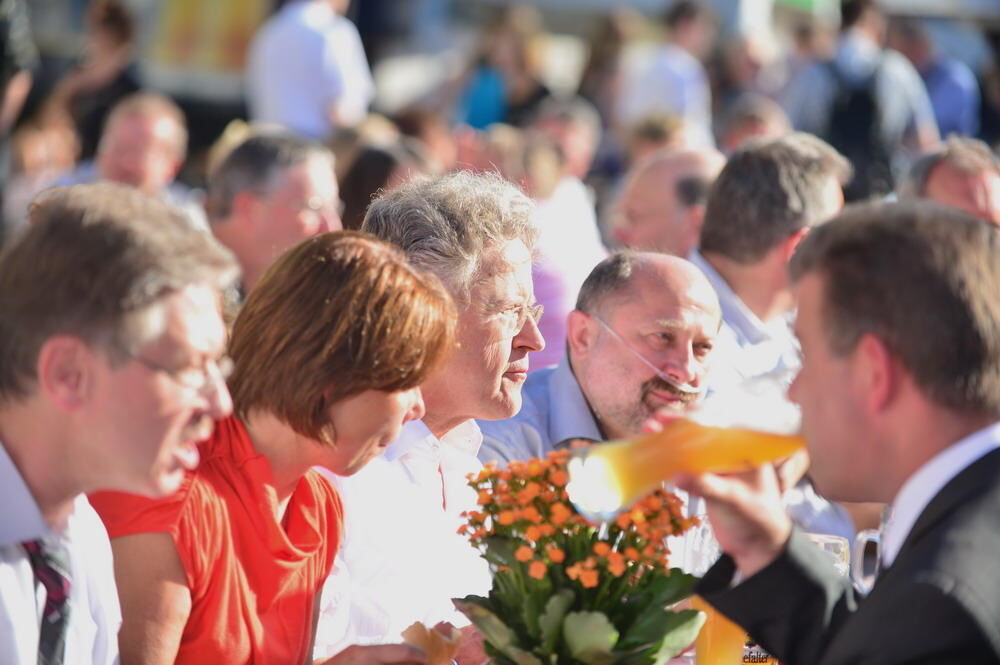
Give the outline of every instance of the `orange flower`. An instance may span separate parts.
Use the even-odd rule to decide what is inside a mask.
[[[625,560],[622,554],[618,552],[609,552],[607,555],[609,572],[616,577],[620,577],[625,572],[626,568]]]
[[[523,505],[529,504],[534,499],[540,495],[541,489],[538,483],[530,482],[517,494],[518,501]]]
[[[531,525],[526,528],[525,533],[526,539],[537,542],[542,536],[541,529],[535,525]]]
[[[630,561],[635,562],[639,561],[640,557],[639,551],[634,547],[629,546],[625,548],[624,553],[625,557]]]
[[[543,562],[536,560],[531,563],[529,567],[529,576],[539,580],[545,577],[547,571],[547,567]]]
[[[593,549],[594,553],[600,556],[607,556],[611,549],[609,544],[602,541],[600,541],[594,544]]]
[[[541,460],[535,459],[531,459],[528,463],[527,467],[527,471],[530,476],[537,476],[542,474],[545,470],[545,466]]]
[[[467,524],[462,524],[459,528],[457,532],[460,535],[466,535],[469,531],[471,527]]]
[[[616,515],[615,522],[618,527],[624,530],[628,528],[631,524],[631,519],[629,513],[623,512]]]
[[[599,585],[599,573],[595,570],[583,570],[579,576],[579,580],[584,588],[593,588]]]
[[[521,511],[521,517],[535,524],[540,524],[543,520],[543,518],[539,511],[533,506],[529,506]]]
[[[478,493],[477,505],[486,505],[490,503],[492,499],[491,492],[483,490]]]
[[[550,536],[554,535],[556,531],[555,527],[552,524],[547,523],[537,526],[543,536]]]
[[[517,549],[515,553],[515,557],[518,561],[522,562],[526,562],[533,558],[533,551],[530,547],[526,546],[522,546]]]
[[[576,563],[566,569],[566,575],[572,580],[578,580],[583,572],[583,569],[580,563]]]
[[[552,484],[558,487],[564,487],[568,481],[568,474],[564,471],[560,469],[557,469],[550,472],[549,479]]]
[[[560,526],[566,522],[572,514],[571,510],[563,503],[554,503],[550,510],[550,520],[553,525]]]
[[[516,519],[516,514],[512,511],[503,511],[499,513],[497,518],[498,522],[502,525],[507,526],[511,525]]]
[[[547,549],[547,553],[550,560],[555,563],[562,563],[565,559],[565,552],[561,549],[557,547],[550,547]]]

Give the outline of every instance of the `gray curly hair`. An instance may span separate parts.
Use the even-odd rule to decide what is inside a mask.
[[[456,298],[463,299],[476,279],[482,276],[485,267],[483,259],[490,251],[512,240],[521,240],[531,251],[538,233],[531,219],[533,204],[521,190],[496,174],[475,174],[466,170],[439,177],[414,181],[378,197],[370,204],[361,229],[400,247],[411,262],[436,274]]]

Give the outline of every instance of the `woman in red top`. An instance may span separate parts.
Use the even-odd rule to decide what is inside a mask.
[[[229,348],[234,370],[229,382],[235,415],[216,423],[214,434],[189,453],[192,467],[177,494],[161,500],[104,492],[91,498],[111,536],[123,618],[120,641],[122,663],[301,664],[309,661],[315,621],[315,600],[331,568],[338,542],[342,509],[335,491],[310,467],[320,465],[345,476],[356,472],[397,437],[401,424],[424,414],[418,385],[453,343],[454,307],[437,279],[410,266],[398,251],[364,234],[338,231],[311,238],[282,255],[251,292],[233,326]],[[213,365],[178,358],[177,367],[157,367],[187,389],[204,392],[226,389]],[[419,661],[421,656],[408,647],[391,645],[349,649],[333,659],[342,663]]]

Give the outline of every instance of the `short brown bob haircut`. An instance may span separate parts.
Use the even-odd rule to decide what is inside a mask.
[[[452,300],[436,277],[409,264],[401,251],[365,233],[339,230],[307,239],[279,256],[250,293],[233,325],[229,347],[235,370],[228,381],[236,414],[244,419],[252,410],[270,412],[303,436],[334,446],[337,436],[330,423],[329,408],[337,402],[368,390],[392,392],[410,389],[419,385],[453,345],[456,315]]]

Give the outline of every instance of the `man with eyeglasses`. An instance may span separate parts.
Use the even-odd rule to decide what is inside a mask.
[[[657,253],[619,252],[598,264],[583,283],[575,310],[568,315],[568,339],[565,359],[555,367],[533,372],[526,382],[522,410],[511,418],[495,422],[479,421],[485,438],[479,454],[481,460],[505,462],[543,456],[570,438],[605,440],[638,436],[647,420],[661,408],[682,412],[700,400],[721,318],[718,300],[706,277],[685,259]]]
[[[110,488],[159,498],[177,491],[186,471],[199,463],[196,443],[211,433],[214,420],[231,412],[231,401],[224,381],[226,332],[220,313],[220,292],[236,279],[238,270],[231,254],[160,201],[123,185],[105,183],[52,189],[41,196],[30,211],[31,225],[0,257],[0,350],[0,502],[5,507],[0,523],[0,637],[5,663],[112,663],[118,660],[117,634],[121,619],[107,534],[84,494]]]
[[[251,136],[233,149],[210,176],[206,207],[211,228],[215,236],[234,253],[241,266],[243,292],[250,290],[269,265],[287,249],[305,239],[322,233],[341,229],[339,188],[334,171],[333,154],[320,144],[290,134],[271,132]]]
[[[362,229],[400,247],[413,263],[438,275],[457,304],[456,344],[451,354],[421,386],[426,412],[422,419],[406,423],[384,454],[350,478],[328,476],[337,488],[344,506],[344,532],[334,571],[325,587],[313,658],[330,657],[350,645],[398,642],[400,633],[417,620],[431,627],[442,620],[466,627],[469,621],[455,610],[450,599],[489,592],[491,581],[486,563],[458,532],[463,511],[475,509],[477,495],[467,484],[467,475],[482,469],[477,456],[482,437],[475,419],[499,420],[511,417],[521,408],[521,390],[528,375],[529,355],[545,346],[537,325],[541,311],[535,302],[531,268],[535,229],[531,222],[532,203],[518,188],[498,176],[461,173],[410,183],[376,198],[369,207]],[[486,659],[471,627],[457,660],[463,665],[479,665]]]

